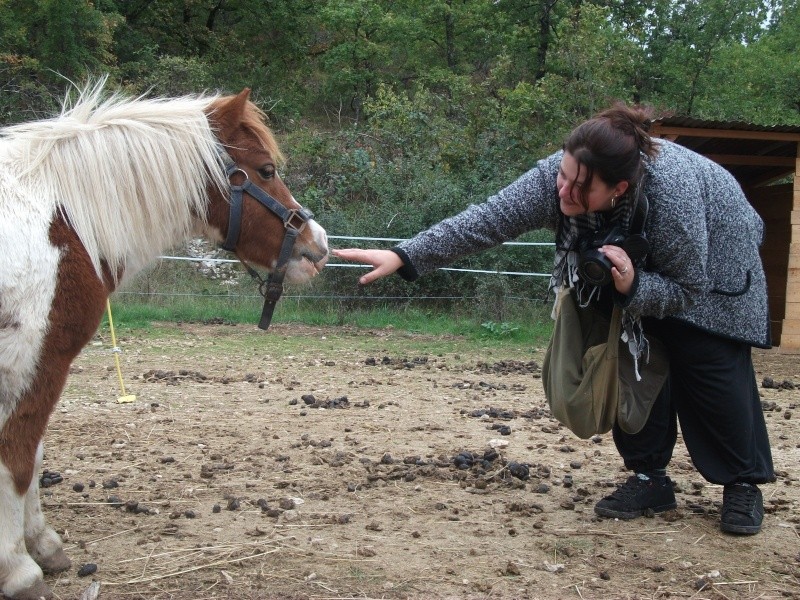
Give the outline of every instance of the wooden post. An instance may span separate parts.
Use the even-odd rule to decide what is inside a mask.
[[[800,144],[799,142],[796,161],[793,188],[793,208],[791,214],[791,239],[787,272],[786,307],[780,342],[780,348],[787,350],[800,350]]]

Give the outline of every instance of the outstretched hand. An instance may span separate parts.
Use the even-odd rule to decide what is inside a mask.
[[[373,270],[359,278],[359,283],[365,285],[375,280],[393,273],[403,266],[401,258],[394,252],[389,250],[373,249],[339,249],[337,250],[332,250],[332,254],[347,261],[365,263],[372,266]]]

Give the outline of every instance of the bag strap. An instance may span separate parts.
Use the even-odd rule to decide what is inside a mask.
[[[622,328],[622,309],[616,304],[614,304],[609,325],[608,344],[606,352],[609,358],[616,360],[619,355],[619,344]]]

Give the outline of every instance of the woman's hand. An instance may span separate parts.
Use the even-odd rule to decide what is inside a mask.
[[[404,265],[399,255],[394,252],[389,250],[373,249],[343,249],[339,250],[332,250],[333,255],[348,261],[366,263],[372,266],[373,270],[359,278],[359,283],[363,285],[370,283],[375,280],[393,273]]]
[[[631,289],[634,279],[634,266],[628,255],[623,248],[613,245],[605,245],[599,249],[609,260],[613,265],[611,270],[612,278],[616,289],[619,293],[627,296]]]

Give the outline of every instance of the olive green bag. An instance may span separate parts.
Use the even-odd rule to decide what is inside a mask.
[[[649,336],[649,357],[644,357],[639,363],[641,379],[637,381],[633,357],[625,344],[620,340],[622,310],[615,305],[610,319],[592,306],[579,307],[574,289],[565,289],[560,292],[556,307],[557,312],[554,330],[544,358],[542,377],[546,396],[553,416],[579,437],[585,439],[594,435],[608,432],[616,421],[624,432],[633,434],[641,431],[648,418],[653,405],[668,375],[669,367],[666,350],[660,341]]]

